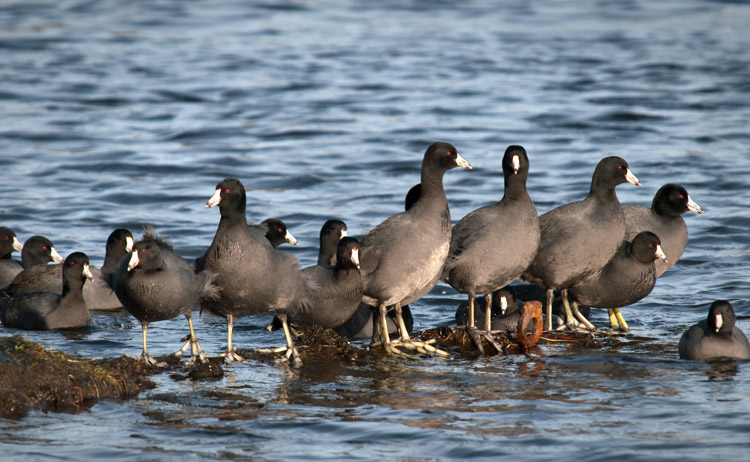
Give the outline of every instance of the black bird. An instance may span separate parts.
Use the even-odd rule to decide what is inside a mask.
[[[241,182],[233,178],[227,178],[218,184],[214,193],[207,203],[206,207],[220,206],[221,218],[212,243],[204,255],[196,261],[196,270],[206,269],[219,275],[215,282],[221,289],[216,299],[205,298],[200,302],[203,308],[216,315],[226,317],[228,325],[228,338],[227,349],[224,355],[226,361],[243,360],[232,347],[232,333],[235,316],[247,316],[271,312],[277,314],[282,321],[287,339],[286,353],[298,360],[298,355],[291,342],[286,319],[286,311],[297,298],[296,289],[300,287],[299,264],[295,257],[274,251],[265,238],[262,242],[252,236],[248,229],[246,214],[246,192]]]
[[[562,205],[540,216],[539,220],[541,235],[537,254],[529,268],[522,274],[522,279],[547,289],[546,330],[552,330],[551,312],[554,290],[559,290],[566,316],[566,323],[571,329],[577,325],[570,307],[567,292],[570,287],[601,270],[617,251],[624,237],[624,215],[615,191],[617,185],[627,182],[640,186],[636,176],[632,174],[626,161],[620,157],[612,156],[601,160],[594,171],[589,194],[584,200]],[[582,314],[578,313],[576,317],[590,329],[596,329]]]
[[[744,333],[735,326],[736,317],[732,306],[727,300],[716,300],[710,307],[707,318],[692,326],[682,335],[678,347],[680,359],[699,360],[708,360],[720,358],[727,358],[750,359],[750,343]]]
[[[293,245],[299,245],[298,241],[288,230],[287,226],[282,220],[270,218],[263,221],[258,225],[248,225],[248,228],[254,236],[258,239],[260,235],[264,235],[275,251],[282,243],[289,243]],[[259,232],[260,234],[253,234]]]
[[[640,231],[651,231],[658,235],[662,242],[662,248],[668,262],[656,260],[656,267],[657,277],[661,275],[679,260],[686,247],[688,236],[687,227],[681,214],[691,211],[702,215],[703,211],[700,206],[691,199],[684,187],[676,184],[666,184],[659,189],[655,195],[650,208],[631,204],[622,205],[625,219],[625,240],[632,240]]]
[[[174,355],[180,357],[189,346],[192,354],[190,363],[194,363],[196,359],[207,361],[195,335],[191,317],[191,310],[199,305],[200,299],[218,297],[218,288],[213,283],[216,275],[208,271],[195,272],[188,262],[175,253],[171,245],[157,237],[152,227],[147,227],[143,239],[134,245],[129,257],[122,258],[116,271],[109,276],[111,286],[124,308],[141,323],[143,348],[142,358],[147,364],[158,364],[148,353],[147,344],[147,331],[150,323],[169,319],[184,314],[188,321],[190,330],[187,343]]]
[[[441,279],[457,290],[468,295],[468,317],[466,325],[471,335],[474,328],[475,314],[475,297],[485,293],[487,310],[492,306],[493,292],[504,287],[520,276],[529,266],[536,255],[540,240],[539,219],[536,209],[526,189],[529,167],[528,155],[522,146],[511,145],[506,150],[502,160],[502,169],[505,183],[504,194],[500,201],[480,208],[469,213],[453,227],[449,255],[446,261]],[[491,329],[491,316],[485,312],[483,329],[486,337]],[[482,351],[482,340],[477,338],[477,345]]]
[[[570,300],[577,304],[600,308],[608,308],[611,327],[626,332],[629,328],[619,311],[619,307],[627,306],[637,302],[649,295],[653,289],[657,278],[655,266],[655,261],[668,261],[663,251],[660,238],[654,233],[646,231],[637,234],[632,242],[623,241],[617,252],[601,271],[583,281],[577,283],[568,289]]]
[[[373,340],[379,336],[386,351],[390,353],[400,353],[391,344],[387,331],[386,316],[389,306],[394,306],[401,333],[401,342],[408,347],[414,346],[406,332],[401,313],[401,307],[422,297],[433,288],[439,277],[448,254],[451,232],[450,212],[443,184],[443,175],[449,170],[458,166],[470,169],[470,164],[461,156],[453,145],[436,141],[427,148],[422,162],[420,199],[408,210],[392,216],[370,231],[360,243],[362,277],[364,282],[364,302],[373,307],[375,318],[379,320],[376,324]]]
[[[0,300],[0,319],[4,326],[30,330],[45,330],[80,327],[91,325],[89,312],[82,295],[82,291],[86,278],[93,279],[89,267],[89,260],[85,253],[76,252],[69,255],[63,263],[63,277],[61,282],[62,288],[61,294],[49,292],[35,292],[22,294],[6,299]]]
[[[107,238],[104,264],[101,270],[90,266],[94,280],[84,286],[83,295],[89,309],[108,310],[119,309],[123,307],[115,294],[109,286],[103,273],[107,271],[111,272],[115,270],[121,258],[132,250],[133,239],[131,233],[126,229],[116,229]],[[6,292],[10,295],[14,295],[31,292],[42,291],[60,293],[62,277],[62,265],[52,264],[54,265],[39,265],[28,271],[25,276],[20,277],[6,288]]]
[[[61,264],[64,260],[60,254],[59,254],[50,240],[42,236],[33,236],[26,241],[21,252],[21,259],[22,271],[18,272],[7,286],[2,289],[5,295],[12,296],[16,294],[15,287],[19,285],[24,285],[28,281],[33,281],[41,274],[46,272],[47,263],[54,261]],[[60,291],[60,283],[53,286],[51,291],[56,292]]]
[[[11,255],[14,250],[22,252],[23,246],[16,236],[15,232],[6,227],[0,227],[0,288],[7,286],[12,281],[15,276],[24,269],[20,262],[12,259]]]
[[[325,265],[317,265],[305,268],[301,272],[301,279],[305,284],[299,291],[299,300],[288,311],[288,318],[291,325],[298,328],[308,328],[314,325],[318,325],[325,328],[335,328],[341,326],[346,320],[350,318],[359,305],[363,294],[363,287],[360,273],[359,246],[357,239],[350,237],[344,237],[337,243],[337,257],[335,266]]]

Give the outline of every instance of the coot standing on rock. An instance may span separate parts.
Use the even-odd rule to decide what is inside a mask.
[[[246,192],[241,182],[233,178],[227,178],[218,184],[214,193],[206,205],[207,209],[219,205],[221,218],[212,243],[204,255],[196,261],[196,270],[206,269],[218,274],[215,282],[221,289],[217,299],[202,299],[201,307],[216,315],[226,317],[228,326],[227,350],[224,354],[226,362],[242,359],[232,346],[232,333],[235,316],[248,316],[262,313],[275,312],[282,322],[287,339],[287,354],[298,360],[298,355],[291,341],[286,318],[286,311],[296,299],[296,289],[301,286],[298,260],[294,257],[277,252],[252,237],[248,230],[246,214]]]
[[[484,336],[489,335],[491,322],[492,292],[501,289],[520,276],[529,266],[537,253],[540,237],[538,213],[525,188],[529,170],[529,160],[523,146],[511,145],[506,150],[502,160],[502,167],[505,185],[503,197],[500,201],[480,208],[469,213],[453,227],[449,254],[443,270],[442,279],[455,289],[468,295],[468,308],[467,329],[481,352],[482,340],[474,335],[475,307],[475,296],[485,294],[487,312],[484,317]]]
[[[692,326],[682,335],[678,347],[680,359],[699,360],[707,360],[721,358],[727,358],[750,359],[750,343],[744,333],[735,326],[735,314],[732,306],[727,300],[716,300],[710,307],[707,318]]]
[[[91,321],[88,309],[82,295],[85,279],[94,279],[89,270],[89,260],[85,253],[79,252],[74,252],[67,257],[63,264],[62,293],[42,292],[36,292],[21,294],[0,301],[0,319],[4,326],[32,330],[44,330],[81,327],[90,325]]]
[[[147,332],[150,323],[170,319],[182,314],[187,318],[190,330],[188,340],[182,348],[173,355],[180,357],[189,346],[192,356],[189,363],[194,363],[197,358],[203,362],[207,360],[194,333],[191,315],[191,310],[198,305],[202,298],[210,298],[218,296],[218,288],[212,283],[216,275],[208,271],[195,272],[188,262],[174,252],[170,244],[157,237],[152,227],[147,227],[143,239],[134,245],[129,257],[124,257],[120,262],[116,271],[109,276],[111,286],[125,309],[142,324],[142,358],[147,364],[159,365],[148,353],[147,344]]]
[[[655,195],[650,208],[632,204],[623,204],[623,208],[625,220],[625,240],[632,240],[640,231],[651,231],[658,235],[662,242],[662,248],[668,262],[656,261],[656,269],[657,277],[661,275],[679,260],[686,247],[688,236],[687,227],[681,214],[691,211],[702,215],[703,211],[700,206],[691,199],[684,187],[676,184],[666,184],[659,189]]]
[[[401,314],[401,307],[422,297],[432,288],[439,278],[449,250],[451,227],[450,213],[443,185],[443,175],[449,170],[458,166],[469,169],[470,165],[450,143],[436,142],[428,147],[423,158],[421,172],[421,197],[409,210],[390,217],[368,233],[360,243],[362,277],[364,282],[364,302],[373,307],[373,316],[376,320],[372,343],[379,337],[385,350],[389,353],[400,353],[399,349],[393,348],[387,331],[386,314],[389,306],[394,306],[401,333],[401,344],[411,348],[417,343],[411,341],[406,331]]]
[[[6,227],[0,227],[0,288],[7,286],[12,281],[15,276],[24,269],[20,262],[12,259],[11,255],[14,250],[22,252],[23,246],[16,236],[15,232]]]
[[[616,186],[627,181],[635,185],[640,185],[636,176],[632,174],[625,160],[614,155],[601,160],[594,171],[589,194],[585,199],[560,206],[539,217],[541,236],[537,254],[529,268],[522,274],[522,279],[547,289],[547,300],[545,330],[552,330],[551,312],[554,290],[559,289],[565,312],[567,325],[574,329],[576,322],[570,307],[567,292],[568,288],[590,276],[604,267],[618,249],[624,237],[624,215],[615,191]],[[579,320],[590,329],[595,329],[582,314],[576,313]]]
[[[114,271],[122,257],[129,253],[132,248],[133,240],[132,235],[128,229],[116,229],[107,238],[104,264],[101,270],[91,266],[89,268],[93,276],[94,280],[84,286],[83,295],[89,309],[106,310],[121,309],[122,305],[102,274]],[[20,277],[6,288],[6,292],[10,295],[40,291],[60,293],[62,278],[62,272],[61,265],[40,265],[29,271],[25,277]]]
[[[636,235],[632,242],[623,241],[617,252],[601,271],[583,281],[576,283],[568,289],[568,296],[573,303],[585,305],[590,307],[605,308],[609,310],[611,327],[626,332],[629,328],[619,311],[619,307],[628,306],[646,297],[653,289],[657,278],[655,266],[655,261],[660,260],[666,262],[667,258],[662,250],[661,239],[655,234],[647,230]]]

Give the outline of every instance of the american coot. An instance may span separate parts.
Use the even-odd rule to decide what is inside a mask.
[[[4,295],[11,296],[16,294],[15,287],[25,285],[27,281],[33,281],[37,279],[38,275],[46,273],[47,262],[54,261],[60,263],[64,261],[61,255],[59,254],[50,240],[42,236],[33,236],[27,240],[23,247],[21,254],[21,262],[23,270],[17,274],[8,285],[3,288]],[[57,292],[60,290],[61,275],[50,291]]]
[[[320,231],[319,242],[318,265],[336,265],[337,247],[340,239],[348,236],[348,230],[346,225],[343,221],[335,219],[330,219],[325,222]]]
[[[450,212],[442,181],[445,172],[458,166],[469,169],[470,165],[450,143],[436,142],[429,146],[422,161],[420,198],[409,210],[390,217],[367,234],[361,242],[361,264],[364,287],[363,301],[378,311],[374,315],[380,320],[376,324],[373,339],[379,336],[386,351],[390,353],[400,353],[391,344],[387,331],[386,318],[387,307],[394,306],[401,333],[401,342],[408,347],[417,345],[409,340],[401,315],[401,307],[422,297],[434,286],[440,275],[448,253],[451,231]]]
[[[657,277],[661,275],[679,260],[686,247],[688,236],[687,227],[681,215],[689,211],[700,214],[704,213],[700,206],[691,199],[684,187],[676,184],[666,184],[659,189],[653,199],[651,208],[630,204],[622,205],[625,219],[625,240],[632,240],[640,231],[651,231],[657,234],[662,241],[662,247],[669,263],[656,260],[656,267]]]
[[[544,214],[539,218],[541,237],[537,253],[531,265],[521,278],[547,289],[546,330],[552,330],[551,308],[554,289],[559,289],[566,315],[566,324],[573,329],[576,323],[568,302],[567,289],[603,268],[615,253],[624,237],[624,218],[622,208],[616,196],[615,187],[625,182],[640,185],[636,176],[632,174],[626,161],[620,157],[612,156],[601,160],[594,171],[589,194],[584,200],[563,205]],[[590,329],[595,327],[578,312],[576,317]]]
[[[699,360],[707,360],[719,358],[727,358],[750,359],[750,343],[744,333],[735,326],[735,314],[732,306],[727,300],[717,300],[711,304],[707,318],[692,326],[682,335],[678,347],[680,359]]]
[[[359,266],[359,245],[357,239],[350,237],[344,237],[337,243],[337,259],[335,266],[323,265],[317,265],[305,268],[301,272],[301,278],[305,285],[299,292],[299,299],[287,312],[290,325],[300,328],[308,328],[314,325],[318,325],[327,328],[335,328],[341,325],[350,318],[359,305],[362,297],[363,289]]]
[[[299,358],[291,342],[285,312],[296,299],[296,289],[301,286],[298,260],[292,256],[277,252],[255,239],[248,231],[246,212],[246,192],[241,182],[233,178],[227,178],[218,184],[214,193],[205,207],[219,206],[221,217],[214,239],[204,256],[196,261],[197,270],[205,269],[219,274],[215,282],[221,289],[218,299],[202,299],[201,306],[213,314],[226,317],[228,325],[228,340],[225,361],[242,360],[232,347],[232,331],[235,316],[247,316],[274,311],[282,321],[287,337],[287,355],[294,355],[295,361]]]
[[[490,331],[501,331],[509,333],[515,333],[517,329],[517,325],[522,313],[523,302],[517,299],[511,286],[507,286],[493,292],[491,297],[490,326]],[[456,322],[458,326],[466,325],[469,318],[469,302],[465,301],[459,305],[455,315]],[[476,319],[480,324],[487,324],[485,320],[486,312],[486,300],[479,299],[475,301]]]
[[[117,229],[108,236],[106,247],[104,264],[102,270],[90,266],[94,280],[84,286],[83,295],[89,309],[110,310],[123,308],[117,297],[107,283],[102,273],[107,270],[114,271],[121,258],[131,251],[133,242],[132,234],[126,229]],[[38,265],[24,272],[23,276],[18,277],[5,289],[9,295],[41,291],[60,293],[62,277],[61,265]]]
[[[611,327],[626,332],[629,328],[619,311],[619,307],[630,305],[644,298],[651,293],[657,279],[655,267],[655,260],[667,261],[658,236],[652,232],[644,231],[636,235],[632,242],[623,241],[617,252],[601,271],[583,281],[577,283],[568,289],[568,294],[573,303],[586,305],[590,307],[605,308],[609,310]]]
[[[15,276],[24,269],[20,262],[12,259],[11,255],[14,250],[22,252],[23,246],[16,236],[15,232],[6,227],[0,227],[0,288],[7,286],[12,281]]]
[[[63,263],[62,293],[42,292],[35,292],[22,294],[0,301],[0,319],[5,326],[31,330],[45,330],[80,327],[90,325],[91,321],[88,309],[82,295],[85,280],[94,278],[89,270],[89,259],[84,253],[76,252],[69,255]]]
[[[502,288],[520,276],[530,265],[536,254],[540,239],[539,222],[537,211],[525,188],[529,170],[529,160],[523,146],[511,145],[506,150],[502,160],[502,168],[505,182],[504,195],[500,201],[474,210],[459,221],[453,228],[449,254],[443,270],[442,279],[455,289],[468,295],[468,317],[466,325],[471,334],[475,324],[475,295],[486,294],[486,308],[492,308],[492,292]],[[491,329],[491,315],[485,314],[483,326],[486,336]],[[476,345],[482,350],[482,342],[479,338]]]
[[[125,309],[141,323],[143,348],[142,358],[147,364],[158,364],[148,353],[147,344],[147,332],[149,323],[171,319],[183,313],[187,319],[190,330],[188,341],[174,356],[180,357],[189,346],[192,354],[190,363],[194,363],[196,359],[207,361],[195,335],[191,317],[191,310],[198,305],[201,298],[210,298],[218,296],[218,288],[213,284],[216,274],[207,271],[195,272],[188,262],[174,252],[171,245],[157,237],[152,227],[146,227],[146,232],[142,240],[135,244],[129,257],[122,258],[116,271],[110,275],[109,280],[112,288]]]
[[[248,228],[252,234],[259,231],[259,234],[254,234],[254,237],[259,240],[261,236],[265,236],[275,251],[279,246],[284,243],[289,243],[293,245],[299,245],[298,240],[289,232],[286,224],[282,220],[270,218],[263,221],[258,225],[249,225]]]

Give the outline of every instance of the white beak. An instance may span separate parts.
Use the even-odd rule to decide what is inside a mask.
[[[456,153],[456,158],[455,162],[457,166],[468,169],[472,169],[472,168],[469,162],[460,155],[460,154]]]
[[[501,296],[500,300],[501,312],[503,316],[506,312],[508,305],[507,297],[505,296]]]
[[[287,230],[285,237],[285,241],[293,245],[297,245],[299,244],[297,239]]]
[[[351,258],[352,262],[355,263],[356,266],[359,270],[360,268],[359,253],[359,249],[355,249],[352,251]]]
[[[88,265],[84,265],[82,273],[90,280],[92,281],[95,279],[94,278],[90,270],[90,266]]]
[[[348,236],[348,234],[347,230],[341,230],[341,232],[340,239]]]
[[[206,204],[206,208],[210,208],[220,204],[221,200],[221,189],[217,188],[214,193],[211,197]]]
[[[130,271],[136,267],[139,263],[140,261],[137,249],[131,253],[131,257],[128,264],[128,271]]]
[[[517,154],[512,157],[512,165],[514,172],[514,174],[517,174],[519,169],[520,169],[520,159],[518,155]]]
[[[658,258],[667,263],[668,263],[668,261],[666,255],[665,255],[661,246],[662,245],[657,245],[656,248],[655,254]]]
[[[639,186],[641,185],[637,177],[633,174],[629,168],[628,167],[625,178],[628,182],[634,185]]]
[[[61,263],[65,260],[62,257],[56,250],[53,245],[50,250],[50,255],[53,260],[59,263]]]
[[[715,326],[715,331],[718,332],[723,325],[723,318],[721,314],[716,314],[715,317],[715,322],[716,328]]]
[[[126,236],[126,251],[128,252],[132,252],[134,242],[132,237],[128,236],[127,238]]]
[[[23,247],[22,243],[14,236],[12,245],[15,250],[20,252],[21,250],[22,252]]]
[[[704,213],[701,207],[688,196],[688,201],[687,206],[689,210],[699,214],[703,214]]]

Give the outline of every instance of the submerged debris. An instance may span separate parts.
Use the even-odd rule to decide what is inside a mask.
[[[11,418],[20,418],[33,408],[45,411],[74,413],[88,408],[100,399],[127,399],[135,396],[141,391],[155,386],[148,376],[157,372],[137,359],[124,356],[112,359],[81,359],[56,351],[48,350],[42,345],[27,340],[19,335],[11,337],[0,338],[0,417]]]

